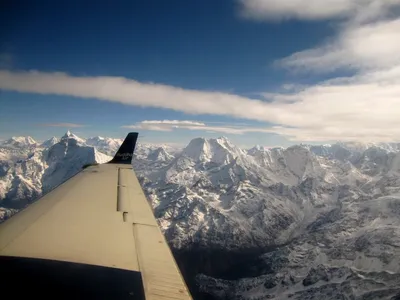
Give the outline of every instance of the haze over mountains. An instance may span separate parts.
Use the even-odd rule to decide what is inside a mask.
[[[138,144],[133,164],[136,172],[162,229],[172,247],[193,294],[200,299],[397,299],[400,295],[400,144],[339,144],[315,146],[298,145],[287,148],[268,149],[258,146],[248,150],[237,147],[225,137],[215,139],[194,138],[184,149],[176,149],[163,145]],[[63,137],[50,139],[39,144],[29,137],[12,138],[0,144],[0,201],[2,219],[7,217],[75,174],[86,164],[107,162],[118,148],[122,140],[98,137],[83,139],[67,131]]]

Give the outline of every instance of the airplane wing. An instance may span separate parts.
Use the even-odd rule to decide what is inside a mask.
[[[139,133],[129,133],[112,161],[106,164],[88,166],[79,173],[60,185],[37,201],[0,225],[0,266],[2,274],[2,288],[9,289],[12,296],[49,296],[58,299],[192,299],[166,241],[160,230],[131,165],[131,161],[137,138]]]

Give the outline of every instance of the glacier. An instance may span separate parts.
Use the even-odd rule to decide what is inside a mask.
[[[138,144],[132,163],[141,184],[192,292],[196,299],[400,299],[400,144],[382,144],[340,143],[329,145],[296,145],[286,148],[271,148],[256,146],[250,149],[241,149],[224,137],[214,139],[196,138],[181,150],[167,145]],[[39,143],[28,137],[14,137],[0,144],[0,218],[5,219],[78,172],[84,164],[108,162],[123,140],[101,137],[81,138],[68,131],[64,136]]]

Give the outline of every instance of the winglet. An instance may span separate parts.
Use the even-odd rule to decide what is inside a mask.
[[[138,136],[138,132],[130,132],[126,137],[119,149],[114,157],[109,163],[114,164],[131,164],[131,162],[135,148]]]

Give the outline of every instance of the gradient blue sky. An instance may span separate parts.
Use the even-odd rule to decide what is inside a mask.
[[[343,7],[333,11],[322,6],[305,8],[300,5],[278,7],[286,0],[213,0],[191,1],[184,0],[116,1],[5,1],[0,10],[0,94],[0,139],[18,135],[30,135],[39,140],[55,135],[60,136],[68,129],[84,137],[98,135],[122,138],[128,130],[138,130],[147,142],[161,142],[184,143],[197,136],[226,136],[239,145],[285,146],[299,142],[318,143],[333,141],[343,137],[348,140],[369,136],[361,130],[366,127],[360,123],[359,132],[346,131],[355,118],[368,119],[368,113],[352,116],[353,108],[331,112],[333,107],[348,102],[354,87],[339,82],[340,92],[337,99],[325,99],[330,92],[320,92],[318,88],[332,84],[326,80],[345,77],[358,82],[368,74],[357,55],[344,65],[339,58],[328,61],[334,50],[355,51],[340,42],[350,30],[363,30],[362,26],[373,26],[382,20],[382,10],[379,17],[348,25],[362,14],[361,8]],[[86,84],[85,78],[92,78],[102,86],[111,89],[108,93],[122,94],[113,100],[99,99],[100,87],[88,81],[87,87],[94,91],[76,92],[75,85]],[[129,92],[111,84],[115,76],[144,86],[145,91],[129,98]],[[146,105],[148,100],[159,97],[151,93],[159,83],[176,92],[163,91],[157,104]],[[221,106],[212,107],[214,92],[221,92],[226,98]],[[240,108],[236,108],[233,96],[239,96]],[[324,120],[332,120],[319,135]],[[180,88],[189,93],[181,95],[175,88]],[[54,72],[64,72],[57,81]],[[370,134],[372,138],[382,140],[379,134]],[[362,101],[365,90],[357,90]],[[70,83],[58,89],[63,80]],[[178,102],[172,110],[169,102]],[[335,49],[326,49],[331,43]],[[256,100],[259,106],[251,107]],[[350,4],[357,0],[343,1]],[[390,16],[390,23],[397,16]],[[212,95],[205,100],[203,95]],[[321,117],[315,118],[321,110]],[[132,129],[121,127],[131,125]]]

